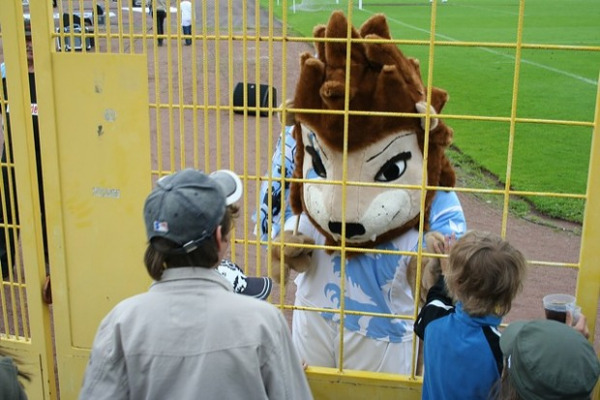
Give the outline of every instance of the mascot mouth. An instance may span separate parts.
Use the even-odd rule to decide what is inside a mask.
[[[363,224],[357,223],[346,223],[346,228],[345,235],[347,240],[351,240],[353,238],[358,236],[361,237],[367,232]],[[337,222],[331,221],[328,225],[330,232],[334,235],[340,237],[342,236],[342,222]]]

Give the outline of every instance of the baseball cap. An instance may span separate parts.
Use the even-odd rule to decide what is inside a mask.
[[[511,381],[521,398],[527,400],[551,400],[555,399],[588,400],[598,380],[600,373],[600,364],[597,356],[592,346],[581,333],[563,323],[551,320],[516,321],[508,325],[500,337],[500,347],[507,360],[506,366],[508,370]]]
[[[148,240],[158,237],[166,238],[182,246],[171,253],[188,253],[194,251],[202,241],[212,236],[224,216],[226,207],[236,202],[241,196],[243,190],[241,180],[234,172],[227,170],[219,170],[208,175],[200,171],[188,168],[164,177],[158,180],[155,187],[146,199],[144,206],[144,216]]]
[[[261,299],[266,299],[270,294],[272,287],[272,282],[270,278],[266,277],[249,277],[245,275],[240,267],[231,261],[226,259],[223,259],[217,268],[218,272],[226,278],[232,285],[235,292]]]

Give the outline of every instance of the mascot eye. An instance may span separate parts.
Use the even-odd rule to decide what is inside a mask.
[[[399,178],[403,175],[406,170],[407,164],[407,160],[411,159],[411,152],[404,152],[397,155],[391,159],[386,162],[378,172],[375,177],[375,181],[380,182],[388,182],[393,181]]]
[[[306,146],[305,149],[307,153],[311,156],[312,160],[313,168],[315,172],[318,176],[322,178],[326,178],[327,176],[326,171],[321,159],[320,155],[315,149],[313,146]]]

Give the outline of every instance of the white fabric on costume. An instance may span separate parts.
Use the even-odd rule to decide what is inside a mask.
[[[406,271],[410,257],[402,255],[381,254],[369,253],[346,259],[345,272],[346,276],[344,306],[345,311],[358,311],[412,316],[414,311],[412,291],[406,277]],[[412,320],[344,314],[345,339],[344,368],[409,374],[411,365],[411,340],[413,335]],[[293,339],[301,357],[310,365],[338,367],[340,313],[295,310],[293,318]],[[297,287],[295,305],[306,307],[328,308],[339,311],[341,300],[341,259],[339,251],[329,254],[322,250],[313,251],[311,268],[305,273],[299,274],[295,281]],[[413,229],[403,235],[376,248],[382,250],[416,250],[418,243],[418,231]],[[324,245],[324,238],[310,223],[307,218],[302,218],[299,231],[315,238],[317,245]],[[294,218],[287,221],[296,224]]]

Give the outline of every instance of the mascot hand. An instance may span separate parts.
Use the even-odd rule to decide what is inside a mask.
[[[437,281],[442,273],[446,268],[447,262],[447,258],[433,257],[424,255],[421,260],[422,268],[420,286],[420,298],[421,304],[425,303],[428,291]],[[447,254],[451,246],[455,239],[454,235],[451,237],[444,237],[444,235],[436,231],[432,231],[425,234],[425,238],[426,248],[423,250],[428,253],[439,254]],[[417,257],[412,257],[407,273],[408,279],[412,286],[416,288],[416,279]]]
[[[272,256],[273,278],[281,283],[281,274],[280,261],[283,257],[284,265],[284,281],[286,283],[290,268],[298,272],[306,272],[309,268],[311,263],[312,249],[293,246],[296,244],[315,244],[314,239],[301,233],[295,234],[291,231],[285,231],[284,235],[283,255],[282,252],[282,247],[276,244],[282,240],[279,235],[273,240],[274,244],[272,248]]]
[[[442,273],[446,268],[447,262],[447,258],[427,257],[423,257],[422,288],[426,292],[436,283]],[[443,234],[435,231],[432,231],[425,234],[425,239],[427,252],[435,254],[447,254],[446,239]]]

